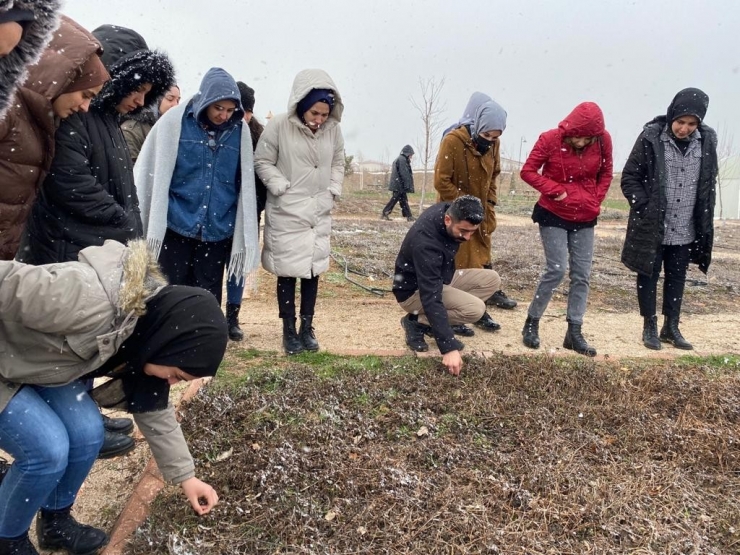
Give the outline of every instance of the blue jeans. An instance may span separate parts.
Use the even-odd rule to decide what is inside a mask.
[[[594,227],[589,227],[574,231],[570,231],[556,227],[540,225],[540,233],[546,260],[546,268],[543,273],[528,312],[529,317],[538,319],[542,317],[550,301],[554,291],[564,278],[569,263],[570,269],[570,283],[567,306],[567,323],[582,325],[587,303],[594,248]]]
[[[62,509],[72,505],[81,486],[95,461],[103,441],[104,431],[100,413],[81,382],[77,381],[62,387],[45,387],[26,385],[19,390],[0,415],[0,448],[13,456],[15,460],[0,487],[0,538],[17,537],[28,530],[39,507],[50,510]]]
[[[232,276],[227,280],[227,304],[241,305],[245,286],[245,279]]]

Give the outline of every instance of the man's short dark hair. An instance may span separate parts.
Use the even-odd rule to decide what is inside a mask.
[[[455,199],[447,209],[446,214],[455,222],[466,221],[474,225],[479,225],[483,222],[484,216],[484,209],[481,202],[477,197],[470,195],[464,195]]]

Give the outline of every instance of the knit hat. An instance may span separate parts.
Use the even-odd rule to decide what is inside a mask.
[[[255,103],[255,93],[254,89],[250,87],[241,81],[237,81],[237,86],[240,92],[242,108],[243,108],[245,112],[253,112],[254,107]]]
[[[680,117],[688,115],[697,117],[700,123],[704,119],[708,106],[709,100],[708,95],[699,89],[695,88],[686,88],[677,93],[667,110],[667,119],[670,124]]]
[[[329,89],[312,89],[297,105],[296,112],[299,118],[303,119],[303,115],[317,102],[325,102],[329,107],[330,113],[334,106],[335,99],[333,91]]]
[[[64,89],[63,94],[81,91],[102,85],[110,79],[110,77],[100,58],[97,54],[93,54],[82,67],[78,76]]]

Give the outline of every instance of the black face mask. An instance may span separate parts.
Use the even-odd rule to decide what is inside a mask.
[[[480,136],[476,135],[473,139],[475,145],[478,152],[483,155],[490,149],[493,144],[493,141],[490,141]]]

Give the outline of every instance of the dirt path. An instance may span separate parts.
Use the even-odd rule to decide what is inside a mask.
[[[399,321],[404,314],[390,294],[380,298],[364,292],[349,283],[336,285],[322,282],[314,325],[321,348],[329,351],[406,349]],[[626,314],[591,309],[586,316],[583,329],[586,337],[597,349],[600,355],[614,357],[661,357],[686,355],[687,351],[679,351],[669,346],[658,352],[648,350],[641,345],[642,321],[638,314]],[[260,350],[281,351],[281,327],[274,298],[275,278],[264,272],[260,276],[261,285],[259,293],[245,300],[241,317],[247,338],[239,347],[248,347]],[[696,355],[739,353],[738,332],[740,325],[740,312],[706,315],[693,315],[683,320],[681,328],[686,338],[694,344]],[[476,332],[475,337],[462,339],[469,350],[495,351],[510,354],[534,353],[522,344],[521,332],[529,299],[518,299],[519,305],[513,310],[491,309],[492,316],[503,328],[496,333]],[[566,302],[560,294],[550,304],[541,324],[542,352],[562,352],[562,339],[567,326],[565,319]],[[357,291],[351,298],[336,293],[339,287]],[[434,342],[430,340],[430,347],[434,349]]]

